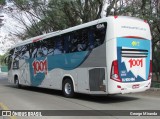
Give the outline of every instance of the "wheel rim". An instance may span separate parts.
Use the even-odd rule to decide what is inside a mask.
[[[71,84],[70,83],[66,83],[65,86],[65,93],[67,94],[71,94],[71,89],[72,91],[71,87]]]

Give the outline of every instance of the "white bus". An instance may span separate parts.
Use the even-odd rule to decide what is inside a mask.
[[[8,78],[9,82],[16,84],[19,88],[22,85],[54,89],[63,91],[64,96],[68,97],[72,97],[75,92],[96,95],[119,94],[139,92],[144,91],[150,88],[151,84],[152,70],[152,57],[151,38],[150,29],[148,23],[144,20],[139,19],[131,17],[117,16],[110,16],[70,28],[60,31],[54,32],[31,38],[15,45],[10,51],[8,61],[9,67]]]

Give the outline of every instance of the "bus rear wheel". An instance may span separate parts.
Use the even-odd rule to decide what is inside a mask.
[[[72,80],[67,78],[68,79],[65,79],[62,86],[63,94],[65,97],[70,98],[74,96],[74,89]]]

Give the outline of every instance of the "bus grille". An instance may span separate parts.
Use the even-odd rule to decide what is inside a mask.
[[[135,58],[143,58],[148,56],[148,50],[136,49],[121,49],[121,55],[122,57]]]
[[[89,79],[90,91],[106,91],[105,85],[103,85],[103,80],[105,80],[105,69],[103,68],[95,68],[90,70],[89,71]]]

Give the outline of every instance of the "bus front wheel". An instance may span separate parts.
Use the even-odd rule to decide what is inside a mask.
[[[70,98],[74,96],[74,90],[73,83],[71,79],[65,79],[63,82],[63,87],[62,91],[63,89],[63,94],[65,97]]]
[[[19,80],[17,76],[15,78],[15,84],[17,88],[21,88],[21,85],[19,84]]]

